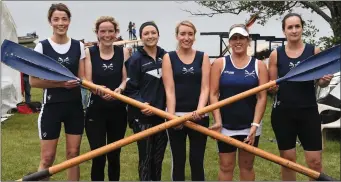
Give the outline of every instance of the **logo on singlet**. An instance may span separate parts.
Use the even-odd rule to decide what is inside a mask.
[[[188,69],[184,67],[183,66],[182,72],[183,70],[183,74],[185,74],[189,73],[194,74],[194,68],[192,67]]]
[[[104,63],[103,63],[102,67],[104,70],[104,71],[108,69],[113,70],[113,64],[111,63],[108,65]]]
[[[67,56],[65,59],[64,59],[60,57],[58,57],[58,62],[62,64],[70,64],[69,59]]]
[[[290,70],[295,67],[301,62],[299,61],[295,64],[291,62],[289,64],[289,68]]]
[[[255,77],[255,70],[251,71],[253,72],[248,72],[248,70],[245,70],[245,77],[252,76],[254,79]]]
[[[227,74],[234,74],[234,71],[225,71],[222,73]]]
[[[49,96],[48,94],[47,99],[50,100],[52,96],[50,94]]]

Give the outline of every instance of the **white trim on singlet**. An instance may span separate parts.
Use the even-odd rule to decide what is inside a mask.
[[[44,106],[46,104],[42,104],[41,110],[38,117],[38,134],[40,139],[42,140],[41,122],[42,114],[43,116]]]
[[[43,89],[43,104],[47,103],[46,102],[47,96],[47,89]]]
[[[229,55],[230,57],[231,62],[234,67],[235,68],[239,70],[245,69],[250,63],[252,59],[251,55],[250,58],[248,64],[247,64],[242,68],[238,68],[234,65],[233,60],[231,55]]]
[[[255,70],[257,77],[259,77],[258,72],[259,72],[258,67],[258,61],[260,60],[256,59],[255,60]]]

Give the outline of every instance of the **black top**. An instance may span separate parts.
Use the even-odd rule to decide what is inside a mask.
[[[303,81],[301,82],[288,81],[280,83],[279,88],[274,103],[273,107],[279,106],[283,107],[298,108],[314,107],[317,105],[316,101],[314,81]],[[314,54],[314,46],[310,44],[306,44],[303,53],[297,58],[292,58],[288,57],[285,51],[285,46],[277,47],[277,59],[278,77],[282,77],[286,75],[290,70],[298,64]]]
[[[192,63],[188,64],[183,63],[180,59],[175,51],[171,51],[169,55],[172,67],[175,90],[176,101],[176,105],[175,112],[191,112],[197,109],[201,91],[202,71],[202,67],[204,52],[196,51],[195,57]]]
[[[114,90],[119,87],[122,81],[122,70],[124,61],[124,57],[123,48],[118,46],[114,46],[114,55],[111,59],[105,60],[100,57],[100,52],[98,46],[94,46],[89,48],[90,55],[91,59],[92,69],[92,82],[99,85],[103,85],[112,90]],[[89,107],[95,107],[108,108],[117,107],[122,106],[120,107],[125,107],[124,103],[118,100],[107,101],[101,98],[100,96],[92,94],[90,100]]]
[[[70,70],[74,75],[78,75],[79,62],[81,54],[80,46],[80,42],[76,40],[72,39],[71,40],[71,45],[69,51],[64,54],[60,54],[53,49],[53,48],[47,39],[46,39],[42,41],[41,42],[43,49],[43,54],[44,54],[52,58],[62,65]],[[80,87],[76,87],[71,89],[61,88],[48,88],[44,89],[43,99],[43,103],[53,103],[60,102],[77,101],[81,101],[81,94]]]
[[[143,47],[138,47],[137,51],[126,61],[126,65],[128,74],[128,79],[126,87],[125,94],[130,97],[143,103],[148,102],[152,106],[162,110],[166,109],[165,108],[165,92],[162,79],[162,58],[166,52],[161,48],[157,46],[157,56],[156,61],[151,57],[144,51]],[[157,120],[161,120],[160,117],[154,115],[152,116],[147,116],[141,113],[140,109],[129,105],[128,112],[128,119],[137,119],[141,122],[148,123]]]

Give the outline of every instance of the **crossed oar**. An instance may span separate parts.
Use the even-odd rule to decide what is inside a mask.
[[[116,149],[134,142],[146,137],[175,126],[184,123],[185,126],[242,149],[258,156],[286,167],[314,179],[321,181],[334,181],[335,179],[323,173],[318,172],[265,151],[232,138],[189,121],[192,117],[191,112],[179,118],[164,111],[145,104],[120,94],[118,94],[109,89],[104,88],[85,80],[81,80],[74,75],[66,68],[51,58],[15,43],[7,40],[5,40],[2,45],[1,50],[2,54],[1,61],[7,65],[17,70],[26,74],[44,79],[60,81],[79,80],[80,84],[90,89],[98,89],[105,93],[110,95],[115,98],[139,108],[142,109],[148,108],[155,114],[159,116],[171,120],[161,124],[99,148],[53,166],[41,171],[25,176],[22,180],[26,181],[43,179],[47,177],[91,159],[109,152]],[[198,110],[196,112],[201,115],[210,112],[223,106],[237,101],[269,88],[284,81],[304,81],[317,79],[327,74],[332,74],[340,70],[340,45],[339,45],[310,57],[292,69],[288,74],[283,77],[259,86]]]

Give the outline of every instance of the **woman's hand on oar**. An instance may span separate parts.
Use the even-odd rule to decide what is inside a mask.
[[[66,88],[67,89],[75,88],[75,87],[79,86],[79,81],[75,80],[69,80],[71,81],[60,82],[62,83],[62,87]]]
[[[318,84],[320,87],[324,87],[328,86],[330,82],[334,76],[335,75],[329,74],[328,75],[324,75],[323,77],[318,80]]]
[[[222,127],[222,123],[220,122],[216,122],[211,126],[208,128],[211,130],[213,130],[218,132],[221,133]]]
[[[277,85],[273,85],[275,86],[271,86],[268,90],[269,93],[274,94],[278,92],[279,86]]]
[[[144,115],[151,116],[153,115],[153,112],[148,108],[144,108],[146,109],[141,109],[141,111]],[[149,103],[147,102],[143,103],[149,105]]]

